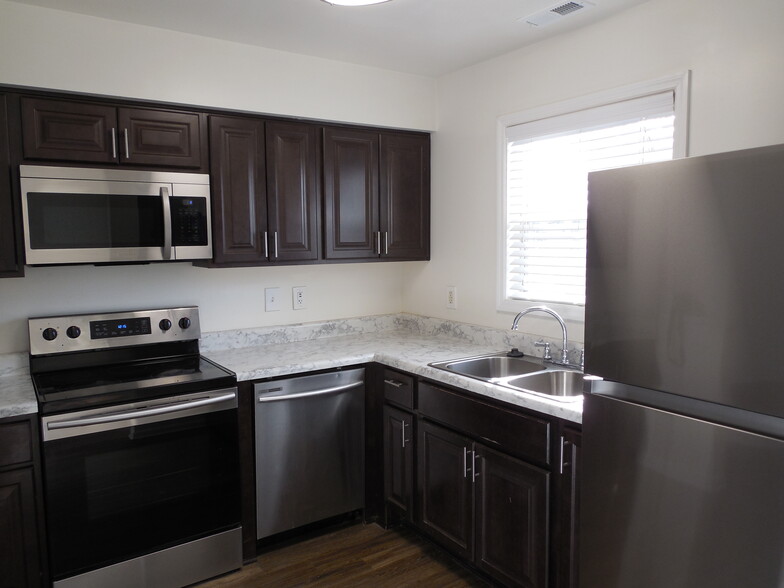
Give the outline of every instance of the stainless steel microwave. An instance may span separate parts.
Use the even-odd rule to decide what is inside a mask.
[[[27,265],[97,263],[127,263],[207,259],[212,257],[209,175],[189,173],[22,165],[20,169],[20,179],[26,260]]]

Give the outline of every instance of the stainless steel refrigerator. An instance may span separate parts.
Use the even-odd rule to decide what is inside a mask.
[[[586,328],[586,373],[602,377],[586,396],[584,413],[580,537],[580,588],[784,588],[784,144],[589,174]]]

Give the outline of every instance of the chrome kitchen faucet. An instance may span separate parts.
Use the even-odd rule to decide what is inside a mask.
[[[557,312],[545,306],[534,306],[523,310],[516,315],[512,325],[511,330],[517,330],[519,321],[524,316],[532,312],[543,312],[552,316],[559,322],[562,330],[562,352],[560,361],[552,360],[546,356],[545,358],[555,364],[567,366],[571,366],[568,356],[567,328],[564,321]],[[548,355],[547,350],[546,348],[546,355]]]

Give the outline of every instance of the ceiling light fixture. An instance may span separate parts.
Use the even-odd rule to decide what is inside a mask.
[[[321,0],[327,3],[332,5],[345,6],[362,6],[378,4],[390,1],[391,0]]]

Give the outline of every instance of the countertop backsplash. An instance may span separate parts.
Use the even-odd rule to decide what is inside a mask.
[[[557,339],[534,336],[522,332],[475,325],[442,319],[404,313],[398,313],[318,322],[203,333],[200,346],[202,352],[288,343],[334,337],[377,333],[385,331],[405,331],[416,335],[457,339],[480,346],[495,348],[499,351],[516,347],[527,355],[541,357],[542,351],[533,344],[540,340],[550,341],[554,349],[560,349],[561,341]],[[574,362],[579,356],[581,346],[573,343],[569,347],[570,356]]]

